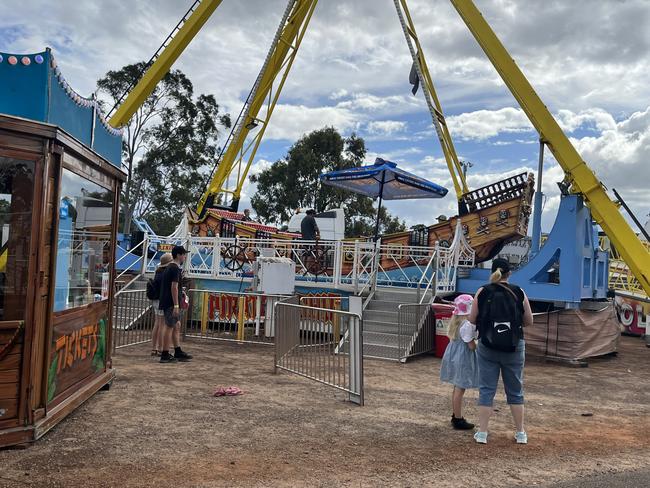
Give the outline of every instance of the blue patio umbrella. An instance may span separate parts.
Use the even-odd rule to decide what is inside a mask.
[[[397,200],[431,198],[442,198],[448,193],[447,189],[437,184],[398,168],[396,163],[385,160],[381,158],[376,158],[375,164],[334,171],[320,175],[321,183],[347,190],[373,198],[379,198],[374,239],[377,240],[379,228],[379,213],[383,200]]]

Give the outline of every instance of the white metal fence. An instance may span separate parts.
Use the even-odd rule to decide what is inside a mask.
[[[363,346],[362,321],[359,315],[343,311],[299,305],[296,296],[275,305],[276,315],[275,369],[288,371],[346,392],[350,401],[362,405],[364,401],[363,384]]]
[[[326,284],[356,292],[374,286],[404,286],[415,287],[419,285],[423,275],[430,273],[427,269],[435,248],[418,246],[388,245],[363,241],[315,241],[274,239],[203,237],[175,238],[146,237],[144,242],[136,248],[143,254],[143,264],[138,260],[138,268],[149,274],[154,272],[163,253],[170,251],[174,245],[181,244],[188,250],[186,273],[187,277],[206,278],[227,278],[238,279],[252,277],[254,263],[258,256],[291,258],[296,264],[296,282]],[[134,271],[140,270],[133,266]]]

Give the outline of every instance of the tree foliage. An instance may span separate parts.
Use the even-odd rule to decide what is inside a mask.
[[[337,207],[344,208],[346,215],[346,236],[373,236],[376,212],[372,199],[361,195],[321,184],[319,176],[325,172],[361,166],[366,154],[365,140],[353,134],[347,138],[343,138],[337,130],[331,126],[309,133],[292,145],[286,156],[258,174],[251,175],[250,180],[257,185],[257,190],[251,200],[252,206],[263,221],[271,222],[279,225],[288,221],[295,210],[313,208],[318,212]],[[388,233],[406,230],[406,224],[391,216],[383,206],[380,215],[380,233]]]
[[[123,144],[123,162],[127,169],[129,177],[121,196],[121,208],[124,233],[130,233],[131,217],[145,217],[156,231],[161,234],[171,233],[178,222],[186,206],[195,203],[203,190],[207,173],[214,162],[218,151],[217,139],[222,128],[229,128],[231,124],[229,114],[222,114],[213,95],[201,94],[195,97],[192,83],[180,70],[172,70],[164,77],[125,128]],[[110,71],[96,83],[101,97],[110,101],[111,105],[127,90],[131,82],[138,79],[144,62],[125,66],[117,71]]]

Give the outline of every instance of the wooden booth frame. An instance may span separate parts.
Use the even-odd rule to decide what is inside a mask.
[[[116,238],[121,184],[127,179],[124,172],[72,137],[57,126],[0,114],[0,156],[34,162],[34,184],[26,302],[24,321],[0,321],[0,352],[5,345],[11,345],[8,355],[0,359],[0,407],[4,397],[16,396],[14,403],[6,401],[0,417],[0,447],[35,441],[100,389],[109,386],[114,376],[111,358],[112,313],[114,294]],[[109,253],[109,289],[108,298],[58,312],[54,311],[55,278],[62,176],[64,168],[113,193]],[[103,314],[106,320],[104,324],[104,356],[98,368],[83,375],[54,396],[48,399],[49,372],[53,354],[54,331],[62,324],[73,327],[91,322]],[[97,334],[91,330],[92,338],[88,336],[86,340],[99,341]],[[80,332],[74,337],[81,342],[82,338]],[[10,405],[15,405],[16,412],[12,411]]]

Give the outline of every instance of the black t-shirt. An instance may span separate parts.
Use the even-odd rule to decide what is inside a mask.
[[[181,281],[182,277],[182,271],[177,264],[172,262],[166,268],[163,274],[162,279],[159,303],[159,309],[164,310],[174,306],[171,289],[171,284],[174,282],[178,283],[178,303],[180,307],[182,295]]]
[[[301,222],[301,229],[302,239],[307,240],[315,240],[318,232],[318,228],[315,217],[311,215],[307,215],[309,216],[305,216]]]

